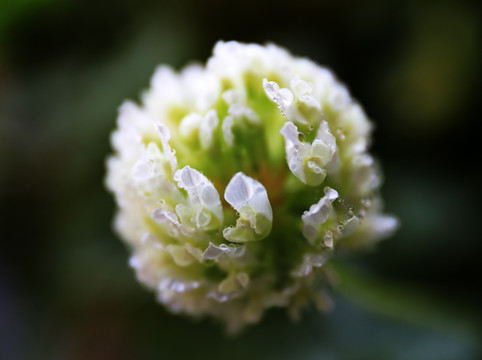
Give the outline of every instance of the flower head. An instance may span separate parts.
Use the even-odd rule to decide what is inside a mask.
[[[229,329],[236,330],[259,319],[266,309],[275,306],[288,307],[294,316],[305,303],[313,303],[323,310],[329,304],[323,289],[330,283],[326,263],[337,246],[356,248],[365,247],[393,232],[397,224],[395,218],[381,214],[381,201],[379,196],[380,174],[375,161],[367,151],[372,126],[362,109],[330,72],[307,59],[295,57],[277,46],[218,42],[206,66],[192,65],[177,73],[167,66],[159,66],[152,79],[151,87],[143,96],[141,106],[128,101],[121,106],[117,128],[111,136],[115,153],[108,160],[107,187],[114,193],[118,206],[115,228],[132,250],[131,264],[140,281],[155,291],[160,302],[172,311],[195,315],[210,315],[226,322]]]

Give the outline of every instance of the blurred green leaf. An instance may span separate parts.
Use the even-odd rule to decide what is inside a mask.
[[[422,289],[403,285],[368,274],[361,270],[340,262],[335,262],[334,267],[339,277],[339,283],[335,289],[354,302],[363,306],[373,312],[425,328],[434,330],[460,339],[473,346],[479,346],[479,341],[481,337],[480,321],[482,317],[479,309],[472,308],[447,301],[443,295],[430,294]]]

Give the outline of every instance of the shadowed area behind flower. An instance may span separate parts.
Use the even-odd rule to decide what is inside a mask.
[[[477,359],[480,355],[480,315],[480,293],[476,286],[478,255],[481,249],[476,228],[480,193],[475,175],[476,136],[471,121],[479,115],[480,71],[480,49],[474,40],[480,35],[479,6],[464,1],[456,5],[372,2],[347,6],[308,2],[301,7],[257,5],[258,16],[253,16],[250,3],[232,3],[228,9],[220,2],[201,8],[189,1],[168,5],[149,3],[141,6],[124,0],[110,6],[99,3],[44,1],[9,13],[9,21],[0,27],[0,201],[4,249],[0,255],[0,359],[104,359],[215,358],[227,356],[231,358],[328,359],[368,358],[373,359]],[[179,68],[191,59],[207,59],[213,43],[221,38],[260,42],[272,41],[334,69],[376,124],[374,150],[383,163],[385,183],[382,189],[386,210],[399,216],[403,225],[395,236],[370,253],[345,260],[356,270],[339,269],[340,286],[334,291],[334,311],[324,316],[308,311],[301,322],[292,324],[282,311],[270,311],[264,321],[233,340],[225,337],[217,324],[171,316],[158,305],[152,295],[139,286],[127,265],[128,253],[110,229],[114,205],[102,185],[105,158],[111,149],[107,139],[116,119],[116,107],[126,98],[137,99],[158,63],[169,63]],[[461,42],[435,29],[451,29]],[[230,26],[217,20],[229,10]],[[353,279],[352,285],[343,285],[343,279]],[[342,264],[348,255],[339,253]],[[246,17],[254,23],[246,28]]]

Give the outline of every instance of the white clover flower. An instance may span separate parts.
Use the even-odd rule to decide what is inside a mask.
[[[218,42],[206,67],[190,66],[178,74],[164,65],[157,69],[140,106],[128,101],[120,109],[118,127],[111,136],[115,153],[107,161],[107,187],[114,193],[118,206],[115,228],[132,250],[131,264],[140,281],[155,291],[160,302],[172,311],[194,315],[210,315],[223,321],[234,331],[259,320],[265,309],[276,306],[288,307],[294,317],[307,302],[324,309],[329,304],[324,290],[330,283],[326,263],[336,247],[362,248],[390,235],[398,225],[396,219],[383,214],[379,194],[380,176],[376,163],[367,150],[371,132],[371,125],[362,109],[329,71],[306,59],[295,57],[277,46]]]

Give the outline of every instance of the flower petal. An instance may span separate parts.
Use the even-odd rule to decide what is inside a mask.
[[[330,132],[326,121],[322,121],[319,127],[316,138],[311,144],[300,141],[298,137],[300,134],[297,127],[294,123],[287,121],[279,131],[285,139],[285,149],[289,168],[297,178],[307,185],[314,186],[320,185],[325,179],[327,172],[326,168],[333,158],[337,150],[335,137]]]
[[[314,243],[319,234],[320,227],[324,222],[328,220],[332,210],[332,202],[337,199],[339,195],[337,191],[326,186],[325,191],[325,195],[315,204],[311,205],[309,210],[304,212],[302,216],[303,226],[303,235],[307,238],[310,243]]]
[[[188,166],[186,166],[181,169],[177,170],[173,178],[177,183],[179,187],[186,190],[188,194],[188,204],[177,204],[176,211],[180,217],[183,223],[189,223],[202,230],[210,230],[218,228],[222,225],[223,219],[222,207],[218,192],[210,181],[200,172]]]
[[[235,242],[243,242],[263,239],[270,233],[271,229],[273,215],[272,210],[265,187],[258,181],[239,172],[233,176],[227,186],[224,195],[226,201],[240,214],[235,227],[229,227],[224,229],[223,234],[227,240]]]

